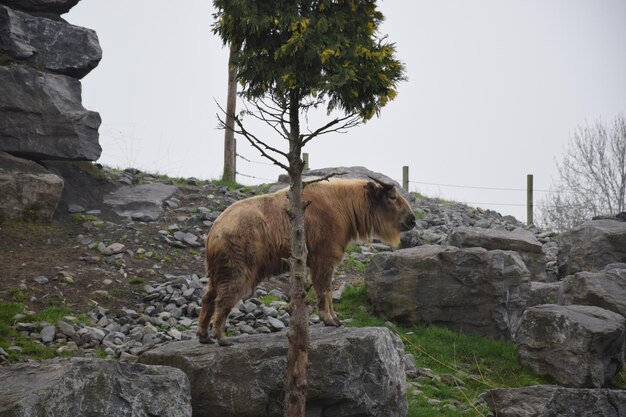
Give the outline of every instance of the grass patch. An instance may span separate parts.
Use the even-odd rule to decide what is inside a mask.
[[[211,180],[211,182],[214,186],[221,187],[227,187],[230,191],[234,191],[239,189],[246,190],[251,190],[253,187],[246,186],[238,183],[234,181],[229,181],[221,179],[217,179],[215,180]]]
[[[32,359],[48,359],[56,356],[56,349],[47,347],[16,331],[14,327],[15,323],[13,317],[17,314],[21,314],[25,312],[25,306],[20,303],[0,303],[0,347],[9,353],[9,360],[14,361],[18,360],[23,356],[27,356]],[[22,350],[21,354],[8,349],[13,346],[17,346]],[[35,316],[26,317],[21,321],[32,321]]]
[[[550,382],[546,379],[537,377],[523,369],[517,358],[515,346],[512,342],[490,340],[485,338],[465,335],[434,326],[393,326],[389,328],[402,339],[407,353],[413,354],[417,368],[430,368],[442,380],[420,377],[412,381],[420,386],[418,391],[410,385],[408,390],[409,410],[408,416],[415,417],[456,416],[483,416],[488,414],[487,408],[474,408],[479,395],[489,389],[503,387],[520,387]],[[385,321],[376,317],[365,307],[369,304],[366,297],[365,286],[361,285],[345,290],[341,302],[335,303],[335,308],[342,318],[352,318],[351,327],[363,327],[368,326],[381,327],[386,325]],[[446,404],[462,404],[469,410],[465,412],[453,408],[446,409]],[[428,399],[441,401],[438,405],[429,404]]]
[[[350,243],[346,248],[345,253],[349,254],[356,253],[361,253],[361,247],[359,244],[355,243]]]
[[[9,294],[13,300],[19,303],[23,303],[24,302],[26,298],[24,293],[21,289],[17,288],[12,288],[10,289],[9,290]]]
[[[277,301],[281,301],[281,298],[277,296],[269,294],[267,294],[260,297],[261,302],[266,306],[268,306],[273,302]]]
[[[364,274],[366,270],[366,264],[363,262],[354,257],[349,256],[344,260],[342,265],[344,269],[346,269],[354,271],[361,274]]]
[[[147,282],[144,278],[136,277],[131,277],[128,281],[129,284],[133,285],[137,285],[146,284]]]

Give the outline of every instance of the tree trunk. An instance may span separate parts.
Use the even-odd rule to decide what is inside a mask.
[[[285,417],[305,417],[305,411],[307,388],[307,373],[309,336],[308,331],[309,311],[305,301],[306,297],[307,249],[306,244],[304,214],[306,203],[303,198],[302,172],[304,164],[301,158],[302,142],[299,131],[299,103],[294,92],[290,96],[290,128],[289,173],[291,182],[289,213],[291,220],[291,249],[290,266],[291,270],[290,285],[290,325],[288,335],[289,344],[287,358],[287,372],[285,384]]]
[[[224,167],[222,179],[225,181],[236,182],[236,144],[234,136],[234,115],[236,111],[236,94],[237,90],[235,58],[239,48],[231,42],[228,65],[228,85],[224,139]]]

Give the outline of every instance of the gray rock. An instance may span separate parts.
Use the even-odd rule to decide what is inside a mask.
[[[134,214],[139,213],[143,215],[148,215],[154,218],[158,218],[163,211],[163,201],[171,197],[178,189],[176,186],[166,185],[165,184],[143,184],[139,185],[123,186],[114,192],[104,197],[104,203],[108,205],[120,216],[131,218]]]
[[[12,156],[4,152],[0,152],[0,203],[0,222],[4,219],[21,219],[31,221],[51,221],[61,198],[64,182],[62,178],[48,171],[36,163]],[[0,126],[2,123],[3,117],[0,110]]]
[[[515,340],[520,362],[539,375],[549,375],[560,385],[576,387],[602,387],[610,383],[617,373],[621,371],[624,365],[624,351],[625,319],[620,315],[597,307],[587,306],[564,306],[549,304],[529,308],[524,313],[520,321]]]
[[[529,297],[529,273],[519,255],[514,252],[497,250],[491,251],[481,248],[460,249],[455,247],[422,246],[388,253],[379,253],[372,256],[365,275],[367,294],[375,310],[386,319],[406,323],[431,323],[444,326],[465,333],[500,339],[510,339]]]
[[[125,245],[117,242],[111,244],[107,246],[104,246],[104,244],[98,246],[98,250],[103,254],[107,256],[109,256],[124,252],[126,249]]]
[[[605,268],[602,272],[581,272],[568,276],[562,280],[559,304],[573,304],[597,306],[620,314],[626,317],[626,263],[620,264],[611,264]]]
[[[530,293],[529,299],[527,303],[527,307],[531,307],[544,304],[561,304],[561,293],[560,295],[562,281],[557,282],[548,283],[538,282],[531,282]]]
[[[317,416],[375,416],[379,417],[406,416],[407,409],[402,342],[386,328],[361,328],[357,329],[316,327],[310,329],[307,410],[315,410]],[[233,417],[237,416],[258,417],[282,416],[283,389],[287,346],[286,331],[269,335],[259,335],[231,338],[236,344],[227,348],[211,345],[200,345],[197,340],[166,344],[145,353],[140,357],[140,362],[152,364],[167,364],[179,367],[189,376],[192,388],[192,401],[194,416],[208,416]]]
[[[520,254],[526,265],[531,275],[531,281],[537,281],[544,282],[548,279],[546,273],[546,261],[545,256],[542,250],[542,245],[531,232],[524,229],[518,228],[511,231],[505,230],[487,229],[475,227],[458,227],[449,235],[448,240],[451,245],[463,248],[472,247],[482,247],[489,250],[493,250],[497,249],[514,251]]]
[[[57,327],[59,332],[64,335],[70,338],[74,338],[76,334],[76,332],[73,325],[68,323],[67,322],[62,320],[57,323]]]
[[[15,59],[26,61],[36,66],[51,71],[78,78],[82,78],[94,68],[96,67],[102,57],[102,51],[99,45],[97,35],[93,30],[71,25],[65,22],[48,19],[13,10],[8,7],[0,5],[0,51]]]
[[[63,14],[67,12],[81,0],[2,0],[2,3],[20,9],[32,12],[43,12],[48,13]]]
[[[98,140],[98,128],[101,122],[100,116],[96,113],[83,108],[81,102],[81,85],[77,79],[58,74],[44,73],[31,68],[13,64],[0,66],[0,150],[22,157],[38,160],[97,160],[102,152]]]
[[[626,415],[626,391],[620,390],[567,388],[551,385],[540,385],[522,388],[507,388],[488,390],[482,397],[495,416],[502,417],[621,417]]]
[[[47,277],[43,276],[37,276],[33,278],[34,279],[32,280],[41,285],[47,284],[49,281],[49,279]]]
[[[285,328],[285,327],[284,323],[276,318],[272,317],[268,317],[267,320],[268,325],[274,330],[281,330]]]
[[[612,263],[626,263],[626,222],[615,220],[603,219],[588,221],[574,229],[564,233],[562,237],[562,245],[558,257],[558,268],[559,276],[563,277],[584,271],[595,272],[603,270],[606,266]]]
[[[202,245],[197,241],[198,237],[191,233],[184,232],[180,231],[175,231],[173,234],[174,238],[184,243],[189,246],[196,247],[198,247]]]
[[[56,330],[55,326],[51,325],[50,325],[43,327],[43,328],[40,333],[42,342],[47,343],[51,343],[55,338],[56,334]]]
[[[40,416],[44,417],[61,416],[98,416],[117,417],[136,416],[191,417],[189,381],[183,372],[174,368],[123,363],[103,360],[73,358],[69,359],[17,364],[0,368],[0,412],[1,416],[22,417]]]
[[[21,323],[16,323],[16,327],[15,325],[17,331],[22,331],[31,332],[35,330],[37,326],[33,323],[28,322],[24,323],[19,322]]]

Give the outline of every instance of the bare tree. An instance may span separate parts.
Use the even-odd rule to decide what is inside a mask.
[[[551,188],[551,193],[539,205],[540,225],[561,231],[575,226],[583,221],[599,215],[607,215],[620,213],[626,209],[626,120],[621,113],[615,119],[611,125],[607,126],[600,121],[596,121],[592,126],[579,127],[573,134],[561,163],[557,163],[560,179],[559,183]]]

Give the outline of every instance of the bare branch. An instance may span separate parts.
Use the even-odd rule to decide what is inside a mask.
[[[344,175],[347,173],[345,172],[335,172],[323,176],[323,177],[316,179],[308,181],[303,181],[303,188],[310,185],[318,182],[327,181],[331,178],[337,176]]]
[[[286,153],[268,145],[246,129],[238,116],[234,116],[234,120],[239,129],[233,128],[233,132],[241,135],[245,137],[251,145],[259,151],[261,155],[271,161],[276,165],[289,172],[289,167],[267,153],[266,150],[273,152],[286,158],[289,156]],[[224,128],[228,128],[218,113],[217,115],[220,125]],[[218,102],[218,107],[223,113],[224,111]]]
[[[334,119],[329,122],[323,126],[308,134],[302,135],[302,146],[306,145],[309,141],[320,135],[327,134],[332,132],[339,133],[345,133],[344,131],[352,127],[354,127],[360,124],[360,118],[355,114],[351,114],[344,117]]]

